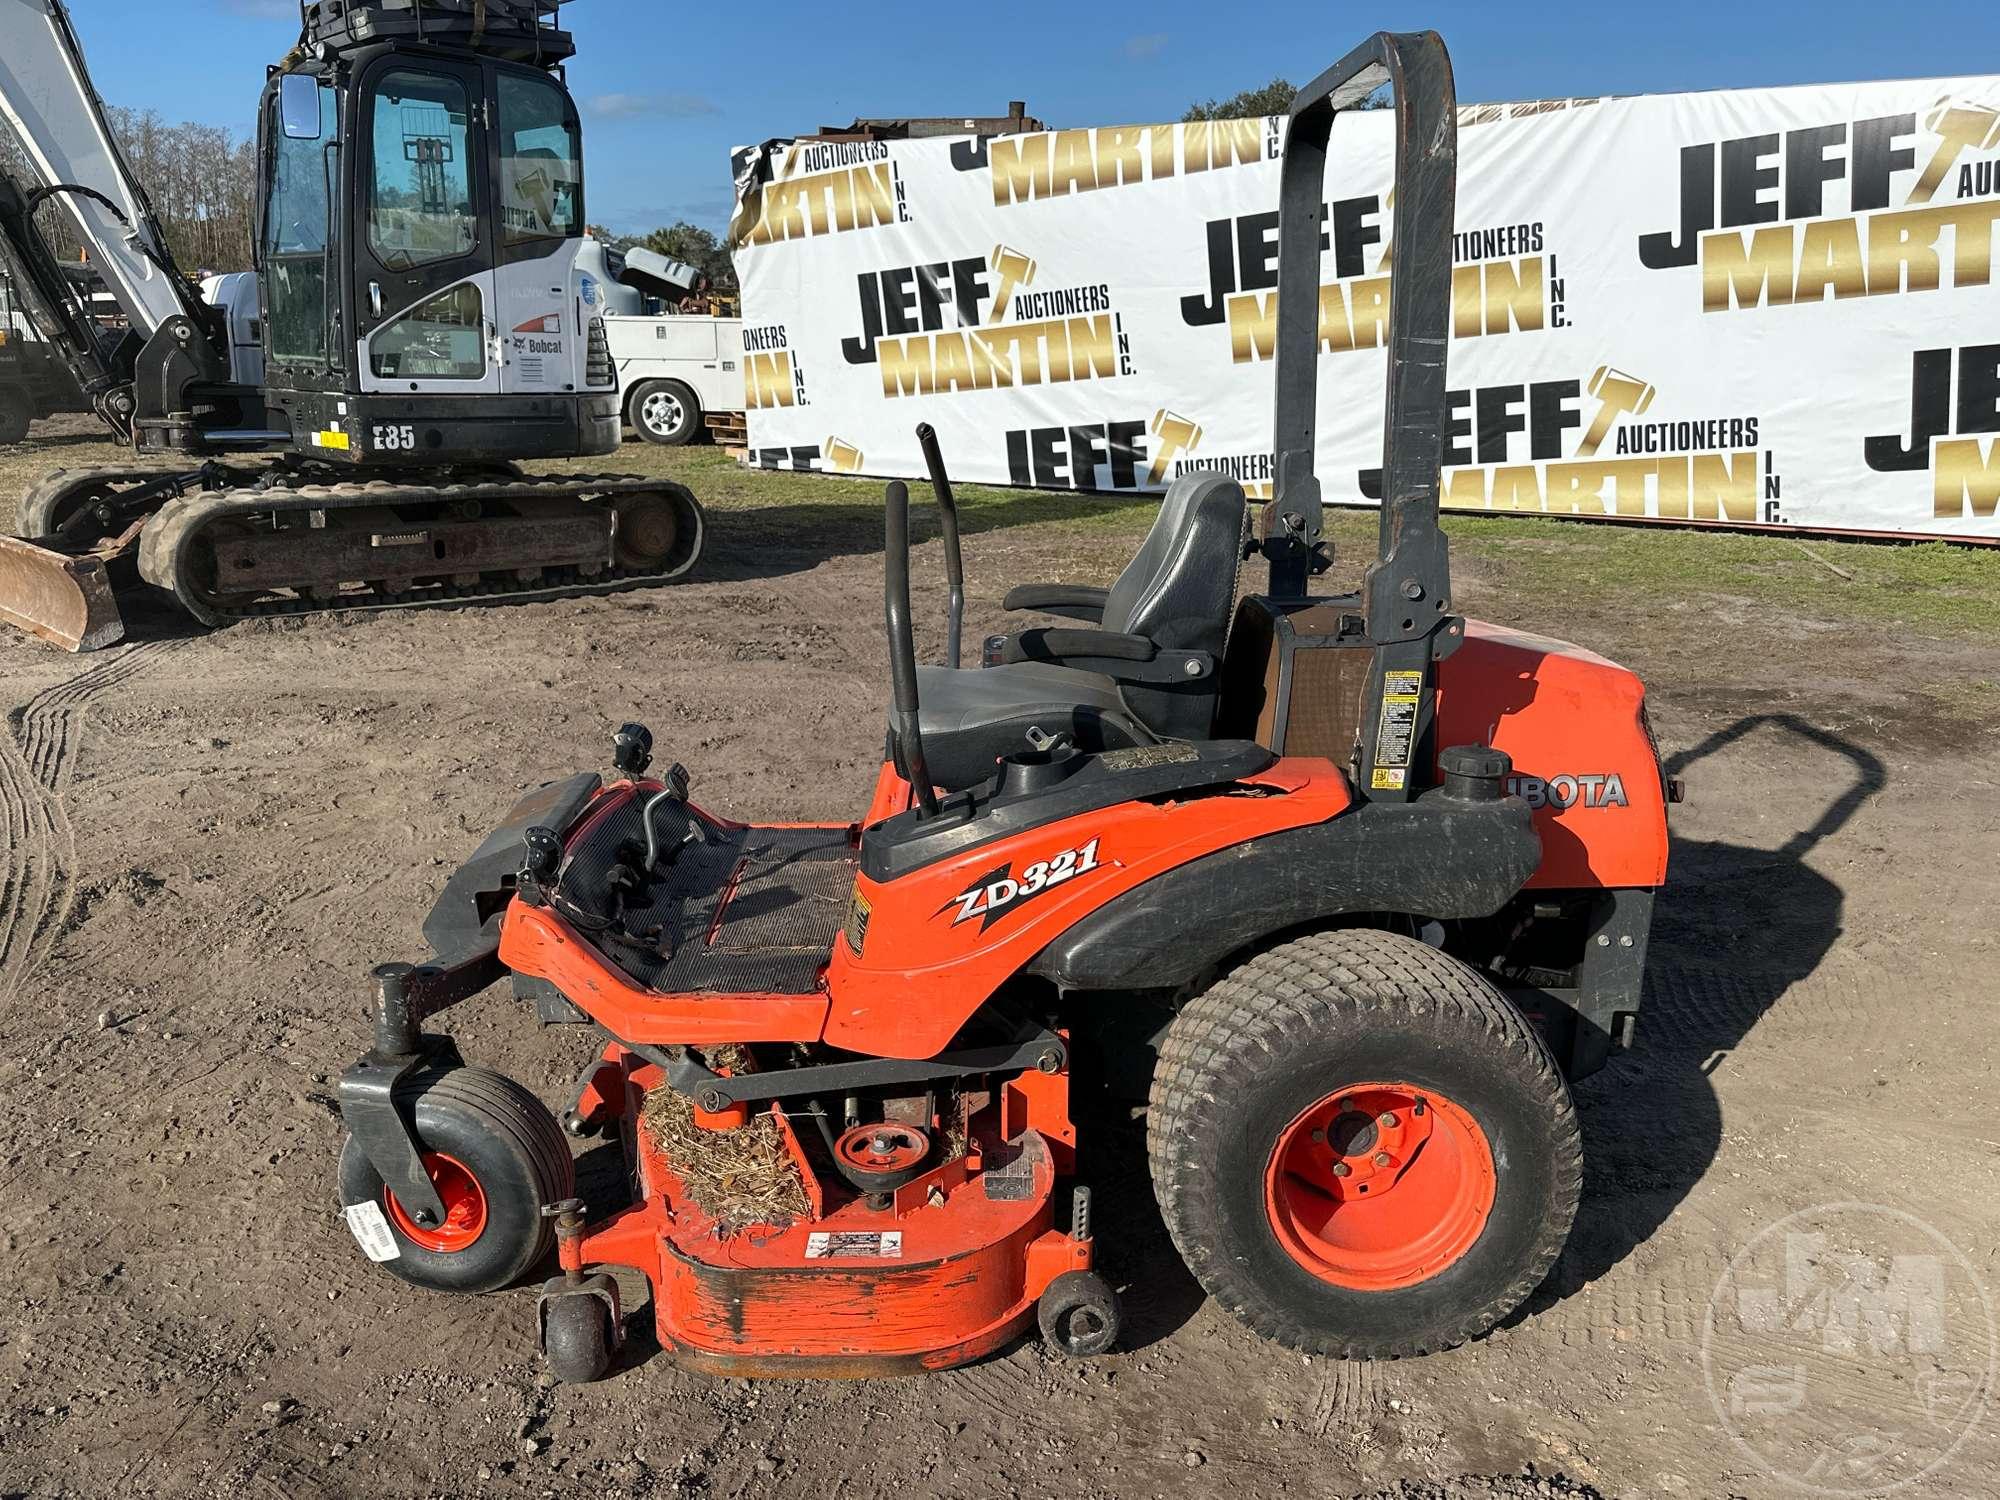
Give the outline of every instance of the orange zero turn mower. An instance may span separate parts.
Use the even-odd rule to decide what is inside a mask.
[[[1281,185],[1274,498],[1247,528],[1244,491],[1219,473],[1177,478],[1135,560],[1109,589],[1027,585],[1007,603],[1064,620],[986,640],[980,667],[959,667],[957,518],[934,436],[921,428],[943,524],[953,603],[947,665],[918,666],[912,644],[906,486],[887,488],[885,570],[893,697],[886,763],[863,815],[820,825],[748,826],[696,806],[681,768],[655,776],[645,728],[620,730],[609,784],[588,772],[528,794],[452,877],[425,924],[428,960],[376,968],[374,1047],[341,1078],[343,1207],[366,1254],[420,1287],[486,1292],[517,1281],[555,1248],[561,1269],[538,1301],[538,1337],[556,1375],[589,1380],[607,1369],[624,1332],[615,1266],[644,1275],[661,1346],[688,1365],[729,1373],[866,1374],[952,1366],[1003,1347],[1033,1325],[1062,1353],[1088,1357],[1117,1339],[1119,1302],[1103,1274],[1071,1111],[1072,1060],[1086,1047],[1149,1072],[1152,1187],[1174,1243],[1201,1284],[1264,1336],[1345,1358],[1416,1355],[1484,1333],[1535,1289],[1564,1245],[1579,1198],[1582,1150],[1567,1085],[1631,1039],[1653,897],[1666,865],[1666,784],[1633,674],[1574,646],[1467,620],[1455,612],[1437,511],[1450,299],[1456,108],[1443,44],[1427,34],[1377,35],[1304,89],[1291,115]],[[1314,460],[1317,240],[1333,118],[1385,82],[1394,86],[1398,141],[1380,552],[1355,595],[1311,593],[1328,560]],[[595,1026],[604,1043],[561,1118],[503,1075],[470,1066],[424,1021],[504,978],[545,1023]],[[568,1134],[619,1142],[627,1192],[592,1215],[577,1197]],[[1244,556],[1262,556],[1269,586],[1236,596]]]

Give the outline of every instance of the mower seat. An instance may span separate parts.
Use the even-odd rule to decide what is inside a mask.
[[[1245,497],[1239,484],[1224,475],[1200,471],[1183,474],[1169,488],[1156,519],[1134,557],[1108,591],[1071,585],[1025,585],[1010,591],[1004,602],[1009,610],[1032,610],[1080,620],[1089,628],[1033,628],[987,641],[986,660],[1003,664],[1045,662],[1111,678],[1121,690],[1127,709],[1157,737],[1204,738],[1212,731],[1218,694],[1218,670],[1229,626],[1244,535]]]
[[[1154,743],[1156,739],[1126,705],[1118,684],[1108,676],[1040,662],[1023,662],[981,670],[928,666],[917,667],[921,728],[926,760],[932,783],[947,790],[961,790],[990,778],[1000,757],[1032,748],[1027,732],[1033,727],[1051,736],[1068,735],[1080,750],[1100,751]]]

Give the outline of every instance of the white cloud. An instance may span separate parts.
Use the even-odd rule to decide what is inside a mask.
[[[1168,34],[1156,33],[1135,36],[1124,42],[1124,52],[1129,59],[1141,61],[1155,58],[1164,50],[1169,40]]]
[[[608,93],[591,97],[586,104],[589,112],[601,118],[640,118],[645,117],[686,118],[720,113],[720,107],[711,100],[700,96],[684,94],[650,94]]]

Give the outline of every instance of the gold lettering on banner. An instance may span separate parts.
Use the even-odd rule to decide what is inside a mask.
[[[1975,200],[1940,207],[1900,210],[1859,217],[1764,226],[1753,231],[1729,230],[1704,235],[1700,241],[1704,312],[1822,302],[1829,287],[1837,299],[1989,285],[1993,275],[1993,225],[2000,216],[2000,200]]]
[[[1958,518],[1967,515],[1976,518],[1992,518],[2000,508],[2000,439],[1961,438],[1938,440],[1935,451],[1934,512],[1937,517]]]
[[[1514,261],[1494,261],[1458,267],[1453,275],[1453,325],[1456,338],[1503,334],[1512,330],[1539,331],[1546,325],[1545,258],[1529,257]],[[1379,275],[1323,284],[1318,295],[1320,352],[1341,352],[1378,347],[1385,335],[1392,278]],[[1224,304],[1233,364],[1273,358],[1275,344],[1276,292],[1232,293]]]
[[[1758,454],[1752,449],[1737,452],[1664,457],[1557,461],[1542,465],[1469,466],[1444,471],[1440,503],[1446,509],[1535,512],[1755,522],[1759,487]],[[1649,487],[1654,501],[1649,512]]]

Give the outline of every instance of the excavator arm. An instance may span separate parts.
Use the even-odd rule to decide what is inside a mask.
[[[0,0],[0,118],[10,127],[38,181],[35,185],[0,179],[0,239],[31,290],[32,313],[108,423],[128,442],[134,441],[136,418],[164,418],[186,409],[186,391],[201,383],[224,384],[229,378],[227,332],[221,318],[175,264],[152,204],[112,133],[63,0]],[[66,280],[34,221],[34,212],[48,201],[61,206],[128,322],[130,337],[108,338]]]
[[[120,150],[88,73],[80,45],[61,0],[0,0],[0,113],[15,134],[42,186],[22,196],[35,200],[51,197],[62,205],[136,333],[147,340],[177,315],[206,322],[206,306],[175,266],[150,201]]]
[[[40,198],[0,168],[0,272],[6,272],[28,321],[62,361],[122,442],[131,440],[129,391],[135,347],[120,348],[125,340],[92,319],[84,293],[69,279],[33,217]]]
[[[25,183],[0,170],[0,259],[10,271],[30,317],[121,441],[136,447],[194,446],[179,435],[199,432],[190,409],[198,393],[224,387],[229,378],[227,328],[175,264],[151,202],[117,144],[62,0],[0,0],[0,120],[13,132],[35,181]],[[0,618],[72,650],[89,649],[121,638],[123,627],[106,568],[135,545],[139,514],[132,489],[113,495],[109,488],[66,516],[45,516],[39,506],[23,503],[24,537],[0,537]],[[103,327],[83,293],[71,283],[36,221],[37,209],[56,203],[71,223],[127,321],[124,331]],[[158,482],[177,490],[189,480],[164,474]],[[147,422],[169,441],[148,441]],[[41,535],[60,521],[64,536]]]

